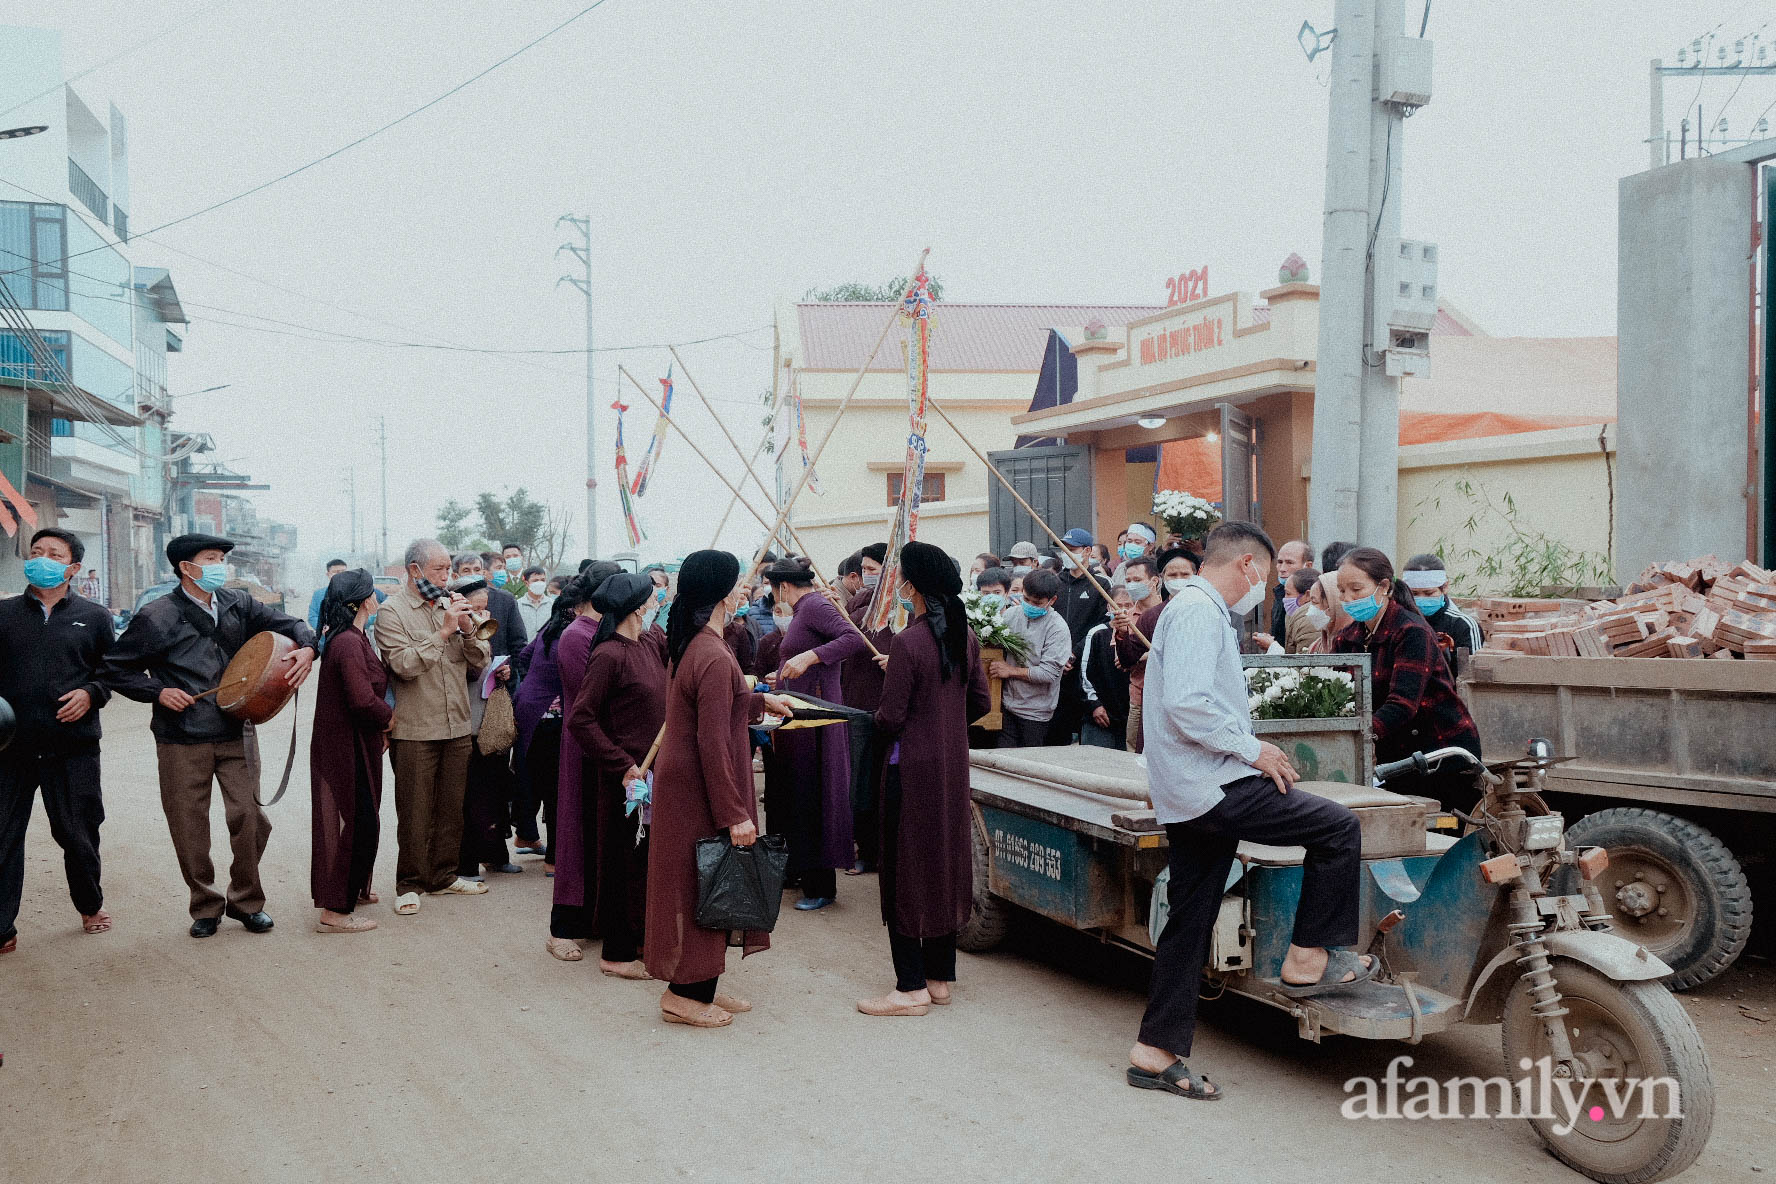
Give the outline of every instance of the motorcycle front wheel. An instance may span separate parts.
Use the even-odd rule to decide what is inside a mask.
[[[1666,988],[1656,981],[1619,982],[1571,958],[1553,957],[1553,975],[1568,1014],[1563,1018],[1580,1071],[1578,1079],[1544,1089],[1539,1063],[1552,1055],[1544,1024],[1531,1010],[1532,998],[1521,983],[1510,992],[1501,1030],[1508,1077],[1530,1083],[1521,1109],[1551,1151],[1572,1168],[1604,1184],[1648,1184],[1677,1174],[1693,1164],[1706,1142],[1713,1122],[1714,1090],[1710,1066],[1692,1020]]]

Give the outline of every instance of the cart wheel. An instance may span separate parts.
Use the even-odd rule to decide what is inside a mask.
[[[1669,814],[1641,808],[1610,808],[1588,816],[1567,829],[1568,846],[1595,845],[1607,848],[1611,865],[1597,883],[1616,929],[1671,965],[1674,971],[1664,984],[1677,991],[1706,983],[1729,967],[1744,948],[1750,935],[1753,907],[1750,890],[1741,865],[1717,838],[1700,826]]]
[[[1508,1078],[1531,1081],[1527,1103],[1514,1101],[1514,1109],[1547,1116],[1528,1119],[1553,1154],[1579,1172],[1607,1184],[1641,1184],[1664,1179],[1689,1167],[1705,1145],[1713,1122],[1714,1090],[1710,1067],[1693,1021],[1672,994],[1657,981],[1618,982],[1570,958],[1554,957],[1553,973],[1567,1013],[1563,1018],[1584,1077],[1569,1087],[1579,1113],[1571,1120],[1558,1087],[1544,1099],[1535,1062],[1551,1055],[1542,1021],[1532,1013],[1532,997],[1519,984],[1511,990],[1503,1021],[1502,1040]],[[1606,1081],[1638,1082],[1638,1088],[1615,1085],[1620,1102],[1611,1096]],[[1677,1084],[1674,1100],[1666,1079]],[[1526,1057],[1533,1068],[1521,1068]]]
[[[971,826],[973,879],[972,903],[969,918],[957,935],[958,949],[976,953],[989,951],[1002,943],[1009,928],[1012,905],[989,891],[991,854],[983,823],[976,808]]]

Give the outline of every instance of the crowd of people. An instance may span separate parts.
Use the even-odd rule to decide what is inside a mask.
[[[1145,752],[1153,802],[1170,840],[1171,919],[1159,940],[1152,1001],[1128,1070],[1131,1084],[1205,1098],[1219,1094],[1184,1066],[1194,1022],[1195,986],[1226,867],[1239,838],[1307,846],[1303,908],[1282,974],[1285,989],[1306,993],[1363,980],[1373,967],[1341,948],[1354,940],[1357,846],[1350,812],[1322,798],[1285,792],[1295,776],[1282,752],[1252,735],[1240,653],[1369,653],[1378,760],[1445,744],[1480,748],[1453,681],[1454,654],[1480,644],[1479,627],[1452,605],[1442,560],[1416,555],[1401,571],[1377,548],[1292,540],[1277,549],[1258,528],[1232,522],[1189,542],[1134,522],[1109,547],[1076,526],[1046,555],[1030,541],[962,563],[931,544],[907,543],[892,568],[884,542],[859,547],[826,585],[806,556],[764,554],[750,569],[725,551],[693,552],[674,574],[591,561],[556,579],[516,547],[454,556],[433,539],[406,548],[401,587],[384,596],[368,573],[334,561],[304,623],[226,587],[229,539],[189,534],[167,544],[179,589],[147,605],[116,639],[105,611],[71,591],[83,557],[78,537],[52,528],[33,536],[24,595],[0,601],[0,694],[18,714],[17,736],[0,764],[0,954],[15,950],[25,828],[39,787],[85,931],[109,929],[99,878],[99,713],[113,693],[151,704],[162,802],[198,939],[231,917],[256,934],[273,928],[258,870],[270,833],[253,733],[208,695],[248,638],[267,630],[290,640],[286,680],[299,687],[318,663],[310,758],[314,926],[323,933],[371,932],[385,765],[393,771],[396,826],[392,914],[411,918],[430,895],[476,896],[535,856],[553,881],[544,947],[557,960],[579,962],[594,941],[603,975],[663,982],[662,1019],[700,1027],[724,1027],[752,1004],[719,988],[729,946],[762,951],[770,936],[698,927],[696,842],[715,835],[748,847],[764,829],[786,838],[797,910],[831,908],[845,876],[877,875],[894,987],[857,1005],[866,1015],[914,1016],[951,1002],[957,944],[974,895],[968,748],[1080,745]],[[1020,654],[983,664],[963,599],[966,586],[1024,643]],[[232,858],[227,885],[217,887],[208,826],[213,787],[221,790]],[[835,708],[868,725],[760,729],[793,715],[797,703]],[[990,678],[1000,682],[1002,727],[985,733]],[[1412,789],[1452,803],[1464,788],[1430,779]],[[885,602],[902,627],[879,626]]]

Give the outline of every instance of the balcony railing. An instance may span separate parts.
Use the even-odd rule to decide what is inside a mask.
[[[129,223],[128,216],[122,207],[112,205],[112,221],[114,230],[119,240],[126,243],[129,239]]]
[[[107,194],[70,158],[68,162],[70,191],[102,222],[110,222],[110,204]]]

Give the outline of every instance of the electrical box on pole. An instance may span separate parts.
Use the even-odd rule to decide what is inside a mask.
[[[1430,336],[1437,310],[1437,245],[1414,240],[1400,239],[1376,245],[1373,323],[1377,327],[1375,347],[1383,356],[1388,377],[1425,376],[1429,373]]]
[[[1415,109],[1429,103],[1431,96],[1432,60],[1432,42],[1418,37],[1394,36],[1378,46],[1375,95],[1375,101]]]

